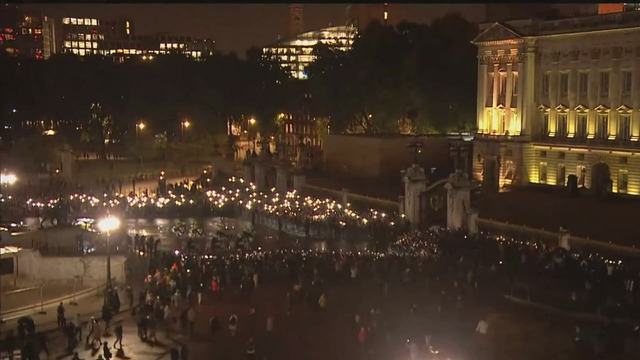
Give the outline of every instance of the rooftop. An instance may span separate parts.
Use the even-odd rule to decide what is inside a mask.
[[[624,12],[597,15],[565,18],[552,20],[528,19],[513,20],[481,24],[480,27],[481,34],[477,37],[476,43],[482,37],[483,33],[487,31],[498,23],[522,37],[538,36],[557,35],[596,31],[601,31],[619,29],[635,28],[640,27],[640,11],[628,11]]]

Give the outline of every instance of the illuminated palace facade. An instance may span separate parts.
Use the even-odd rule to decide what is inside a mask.
[[[289,40],[283,41],[279,41],[274,44],[263,48],[263,55],[265,59],[276,61],[280,63],[282,67],[288,70],[293,78],[300,79],[307,79],[306,67],[315,60],[315,56],[312,54],[314,46],[319,43],[327,44],[330,48],[343,51],[347,51],[351,49],[358,29],[352,25],[345,25],[325,28],[319,30],[302,33]]]
[[[597,188],[604,176],[607,189],[619,193],[640,195],[640,12],[635,11],[546,21],[536,20],[520,20],[482,25],[480,34],[474,41],[478,49],[477,133],[474,144],[473,175],[487,187],[497,189],[509,184],[525,184],[532,183],[565,186],[569,175],[576,175],[580,187]]]

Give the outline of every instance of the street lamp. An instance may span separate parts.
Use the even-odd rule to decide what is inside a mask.
[[[186,119],[181,122],[181,141],[183,137],[183,134],[184,130],[189,128],[191,124],[188,119]]]
[[[139,131],[142,131],[146,126],[146,125],[141,119],[136,125],[135,131],[136,139],[136,145],[138,156],[138,169],[142,161],[142,159],[140,154],[139,141]],[[137,176],[138,171],[137,169],[136,174]]]
[[[110,247],[110,235],[111,231],[116,230],[120,225],[120,220],[117,218],[109,215],[104,218],[99,220],[97,224],[98,227],[101,232],[106,232],[107,236],[107,290],[111,289],[111,273],[110,254],[111,256]]]
[[[250,131],[250,132],[249,136],[253,138],[253,142],[254,154],[256,151],[256,136],[255,131]],[[258,121],[254,118],[256,117],[252,117],[248,119],[248,122],[250,126],[254,126],[257,122]]]
[[[18,179],[16,175],[11,173],[4,173],[0,174],[0,183],[3,185],[13,185]]]

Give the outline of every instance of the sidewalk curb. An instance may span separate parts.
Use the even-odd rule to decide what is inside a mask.
[[[34,313],[28,311],[31,310],[35,311],[41,307],[47,307],[57,303],[66,301],[74,299],[74,295],[76,300],[81,300],[86,298],[90,296],[94,292],[99,292],[102,288],[106,288],[107,283],[105,283],[80,291],[74,294],[70,294],[60,297],[52,299],[46,301],[41,304],[40,303],[26,306],[19,308],[13,309],[3,313],[0,313],[0,320],[5,322],[24,316]],[[30,312],[27,314],[21,314],[19,313]]]
[[[51,322],[38,323],[37,326],[40,330],[37,332],[49,333],[54,332],[59,329],[57,327],[56,321],[49,321]],[[92,311],[86,312],[81,313],[81,316],[85,317],[93,315],[98,318],[101,318],[101,310]],[[120,315],[127,312],[131,311],[127,304],[121,308],[120,312],[112,314],[113,316]],[[3,319],[6,321],[0,325],[0,334],[7,330],[11,328],[10,326],[6,327],[6,328],[1,325],[8,325],[6,319]],[[14,317],[13,319],[9,319],[8,321],[14,320],[18,317]],[[47,327],[52,326],[51,329]],[[90,296],[86,296],[86,298]]]
[[[607,319],[605,316],[598,315],[593,313],[564,311],[553,306],[545,304],[534,302],[510,295],[503,294],[503,298],[516,304],[534,308],[582,320],[597,321],[603,322]],[[637,324],[639,320],[635,320],[627,318],[612,318],[610,319],[618,323],[624,323],[632,325]]]

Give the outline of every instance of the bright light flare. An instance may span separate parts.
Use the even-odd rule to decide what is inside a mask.
[[[116,229],[120,226],[120,220],[115,217],[109,216],[107,217],[99,220],[97,224],[98,228],[103,232],[108,232],[112,231]]]
[[[8,173],[10,174],[6,174],[2,173],[4,174],[0,174],[0,183],[5,184],[12,185],[17,182],[18,179],[16,175],[14,174]]]

